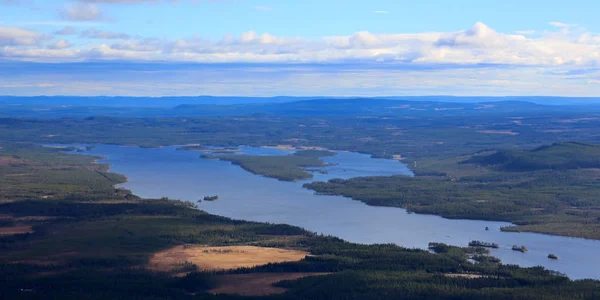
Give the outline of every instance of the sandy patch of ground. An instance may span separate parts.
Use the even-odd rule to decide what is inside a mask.
[[[480,133],[491,134],[496,134],[509,135],[514,136],[519,134],[519,133],[508,130],[483,130],[479,131],[476,131]]]
[[[263,296],[284,293],[287,289],[273,286],[273,284],[284,280],[293,280],[310,276],[318,276],[327,275],[328,273],[258,273],[253,274],[238,274],[215,276],[219,286],[209,291],[214,294],[236,294],[244,296]]]
[[[202,270],[227,270],[245,267],[252,267],[272,263],[298,261],[306,257],[309,253],[301,251],[283,249],[252,246],[233,246],[213,247],[198,245],[181,245],[164,250],[154,254],[151,258],[148,268],[152,270],[171,272],[177,270],[183,264],[187,262],[195,265]]]
[[[5,227],[0,227],[0,236],[14,235],[21,234],[29,233],[33,233],[33,230],[31,225],[17,225],[13,226]]]

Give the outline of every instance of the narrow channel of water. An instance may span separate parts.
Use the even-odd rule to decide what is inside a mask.
[[[123,174],[130,180],[122,186],[142,197],[166,197],[190,201],[195,201],[207,195],[219,195],[219,201],[198,203],[200,208],[213,214],[246,220],[296,225],[315,232],[336,236],[355,243],[394,243],[407,247],[426,248],[429,242],[441,242],[465,247],[471,239],[497,243],[501,248],[492,250],[492,255],[499,257],[504,263],[517,264],[523,266],[541,266],[564,273],[575,279],[586,278],[600,279],[600,241],[527,233],[506,233],[498,230],[509,223],[466,220],[451,220],[429,215],[408,214],[405,209],[367,206],[361,202],[338,196],[319,196],[301,187],[304,182],[284,182],[255,175],[227,162],[200,158],[200,153],[192,151],[178,151],[173,147],[150,149],[122,146],[98,145],[93,149],[84,153],[106,157],[103,162],[111,164],[111,171]],[[412,174],[406,165],[394,160],[374,159],[367,155],[349,152],[339,152],[337,156],[324,158],[328,163],[337,164],[326,168],[327,174],[316,173],[314,180],[323,181],[332,178],[348,178],[362,176]],[[240,147],[241,152],[251,155],[285,155],[292,151],[268,148]],[[511,250],[512,245],[526,245],[530,252],[522,253]],[[546,257],[550,252],[558,255],[560,260],[551,260]]]

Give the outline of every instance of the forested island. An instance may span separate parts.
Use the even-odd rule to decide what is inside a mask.
[[[469,247],[477,247],[494,248],[499,248],[499,245],[495,243],[484,242],[475,240],[468,243]]]
[[[215,201],[219,199],[219,196],[217,195],[213,195],[215,196],[206,196],[201,200],[208,201]]]
[[[211,295],[216,291],[234,291],[239,278],[272,278],[283,294],[272,298],[316,299],[415,298],[460,299],[471,298],[500,299],[510,298],[529,299],[587,299],[598,297],[598,281],[588,280],[574,281],[539,267],[527,268],[499,264],[497,260],[486,256],[481,248],[459,248],[437,243],[433,248],[437,254],[388,244],[362,245],[345,242],[337,238],[317,235],[296,227],[233,220],[208,214],[195,208],[192,203],[169,199],[143,199],[113,185],[125,182],[125,177],[108,172],[107,165],[95,164],[96,157],[66,154],[59,149],[45,148],[33,145],[3,143],[0,158],[0,213],[4,220],[0,225],[1,232],[12,232],[0,236],[0,274],[4,280],[0,281],[0,290],[4,298],[127,298],[230,299],[226,294]],[[195,264],[194,252],[216,260],[210,264],[217,264],[221,255],[241,255],[249,251],[273,250],[301,254],[289,261],[268,263],[273,257],[266,256],[265,264],[217,271],[205,269],[206,264]],[[181,258],[167,265],[159,259],[164,256]],[[261,290],[271,285],[267,283],[252,287]]]
[[[521,246],[513,245],[512,248],[513,251],[516,251],[524,253],[528,252],[528,250],[526,246]]]
[[[289,155],[281,156],[258,156],[236,155],[204,155],[203,158],[216,159],[227,161],[240,166],[245,170],[255,174],[284,181],[295,181],[313,178],[312,173],[306,168],[314,168],[327,166],[319,157],[333,156],[337,154],[335,152],[320,150],[300,150]]]

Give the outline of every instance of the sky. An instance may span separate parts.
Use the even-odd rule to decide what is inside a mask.
[[[567,96],[600,96],[600,1],[584,0],[522,0],[518,1],[432,0],[411,1],[393,0],[133,0],[0,0],[0,95],[163,96],[194,95],[275,96],[385,96],[408,95],[481,95],[500,96],[529,95]]]

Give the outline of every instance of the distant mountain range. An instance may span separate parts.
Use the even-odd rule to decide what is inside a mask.
[[[600,97],[563,97],[541,96],[519,96],[501,97],[479,96],[402,96],[376,97],[326,97],[322,96],[308,97],[290,97],[286,96],[270,97],[204,96],[182,97],[106,97],[102,96],[94,97],[60,96],[36,96],[32,97],[12,96],[0,96],[0,104],[14,104],[44,106],[86,106],[121,107],[173,107],[184,104],[197,105],[207,104],[218,105],[250,104],[286,103],[307,100],[338,100],[353,99],[374,100],[385,100],[427,102],[462,103],[476,103],[510,101],[528,102],[545,105],[575,105],[600,104]]]
[[[510,113],[520,114],[578,112],[600,112],[600,98],[519,97],[444,97],[440,96],[420,97],[389,97],[395,99],[365,98],[310,98],[284,97],[262,98],[238,97],[201,97],[174,97],[152,98],[117,97],[0,97],[0,117],[38,117],[47,118],[70,117],[80,118],[94,116],[137,117],[217,116],[238,116],[258,114],[289,116],[350,115],[362,116],[377,115],[453,115],[457,116],[479,114]],[[545,102],[551,102],[556,104],[540,104]],[[583,100],[589,101],[584,105]]]

